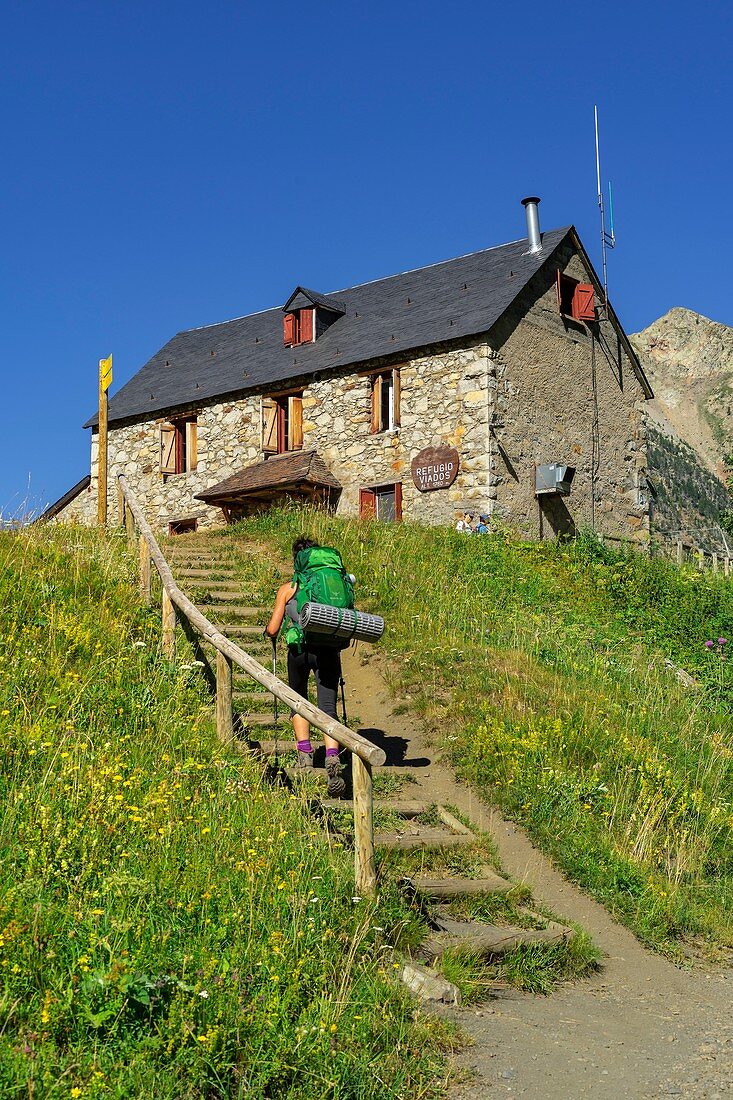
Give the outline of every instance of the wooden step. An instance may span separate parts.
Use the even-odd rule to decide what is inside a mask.
[[[414,818],[427,811],[430,804],[418,801],[393,802],[385,799],[374,799],[373,806],[375,811],[391,812],[406,818]],[[332,810],[345,809],[353,809],[353,800],[347,799],[326,799],[321,800],[320,804],[323,809]]]
[[[422,850],[433,850],[466,846],[477,843],[477,838],[473,835],[448,833],[437,828],[426,826],[421,826],[414,832],[376,832],[374,838],[375,846],[399,851]]]
[[[260,618],[263,614],[263,608],[252,605],[246,605],[231,603],[212,603],[207,605],[207,610],[211,613],[230,616],[234,619],[253,618]],[[262,633],[263,627],[259,627],[259,632]]]
[[[175,576],[180,577],[195,579],[210,579],[223,583],[236,580],[237,575],[234,569],[212,566],[208,568],[175,568]],[[212,574],[217,575],[212,578]]]
[[[260,692],[252,691],[248,692],[234,690],[233,697],[234,702],[241,704],[246,704],[248,703],[252,705],[269,703],[271,706],[274,698],[270,692]],[[278,705],[280,709],[288,709],[279,701]]]
[[[420,893],[424,897],[431,900],[488,894],[507,894],[517,885],[496,874],[485,872],[480,879],[471,879],[455,877],[438,878],[422,875],[407,877],[401,880],[404,884]]]
[[[537,943],[557,943],[569,939],[573,932],[571,928],[549,921],[545,929],[527,929],[516,926],[499,926],[477,921],[455,921],[441,920],[436,922],[444,927],[422,941],[418,952],[421,958],[431,960],[441,957],[446,951],[458,948],[470,951],[483,958],[504,954],[522,946]]]
[[[200,584],[190,585],[197,590],[197,603],[208,606],[217,603],[223,602],[229,604],[237,601],[241,601],[243,594],[242,590],[238,588],[224,588],[216,587],[215,582],[208,582],[205,584]]]
[[[274,716],[271,712],[270,714],[241,714],[240,716],[245,728],[256,727],[260,728],[265,727],[272,727],[275,725]],[[282,715],[279,720],[282,721]]]

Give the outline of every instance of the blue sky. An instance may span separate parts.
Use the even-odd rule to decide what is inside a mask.
[[[280,304],[298,282],[326,292],[524,236],[523,195],[539,194],[542,228],[574,223],[599,264],[592,105],[601,107],[602,169],[613,182],[618,246],[610,258],[610,293],[627,331],[635,331],[678,304],[732,325],[730,261],[731,147],[731,5],[722,3],[514,4],[484,2],[299,4],[86,2],[1,2],[0,80],[1,354],[6,445],[0,471],[0,514],[52,502],[89,469],[89,435],[80,425],[95,408],[97,360],[114,353],[114,392],[175,332]]]

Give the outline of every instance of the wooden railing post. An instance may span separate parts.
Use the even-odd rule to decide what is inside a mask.
[[[698,549],[697,553],[698,567],[700,571],[704,570],[705,562],[705,553],[703,549]]]
[[[139,538],[140,580],[140,589],[142,597],[148,606],[151,602],[151,567],[150,552],[145,537],[141,534]]]
[[[682,540],[677,540],[676,549],[676,556],[677,564],[681,566],[684,561],[684,555],[683,544]]]
[[[726,555],[724,562],[724,574],[727,578],[730,576],[731,566],[731,559],[729,555]]]
[[[717,574],[719,570],[718,552],[712,552],[712,567],[713,573]]]
[[[135,533],[135,522],[134,515],[129,507],[125,509],[125,526],[128,543],[128,546],[131,548],[134,541]]]
[[[220,740],[225,743],[231,741],[234,736],[232,706],[232,660],[218,650],[216,654],[216,718],[217,734]]]
[[[169,660],[173,660],[175,655],[175,637],[176,615],[175,608],[169,595],[167,589],[163,586],[162,593],[162,648],[164,656]]]
[[[118,478],[117,485],[117,495],[118,517],[118,526],[122,526],[125,524],[126,504],[122,486]]]
[[[376,897],[376,867],[373,828],[373,798],[371,765],[352,753],[352,766],[355,844],[355,886],[357,895],[372,898]]]

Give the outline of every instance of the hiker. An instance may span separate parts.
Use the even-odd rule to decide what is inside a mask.
[[[476,526],[473,532],[475,534],[489,534],[489,516],[485,514],[481,514],[479,517],[479,521]]]
[[[474,527],[473,529],[474,513],[466,511],[456,525],[456,531],[463,533],[473,533]]]
[[[278,588],[273,612],[264,633],[274,642],[286,616],[292,625],[286,632],[288,643],[287,668],[289,687],[307,699],[309,674],[314,673],[317,690],[317,706],[327,714],[337,720],[337,691],[342,678],[340,649],[331,645],[315,645],[305,640],[300,629],[297,602],[298,583],[295,577]],[[339,743],[324,734],[326,753],[327,792],[330,798],[339,798],[344,794],[346,786],[339,757]],[[310,739],[310,725],[307,719],[291,711],[291,716],[297,748],[298,768],[313,768],[313,750]],[[319,543],[302,535],[293,544],[292,549],[295,568],[298,569],[298,556],[302,551],[319,547]],[[295,639],[293,643],[287,636],[292,634]]]

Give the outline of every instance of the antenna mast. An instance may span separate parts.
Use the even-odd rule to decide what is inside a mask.
[[[597,179],[597,198],[600,216],[602,263],[604,295],[604,303],[607,314],[608,302],[607,250],[615,247],[615,238],[613,224],[613,209],[611,185],[609,181],[609,197],[610,233],[606,233],[603,193],[601,182],[599,143],[598,110],[597,105],[594,105],[596,163]]]

